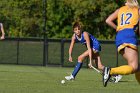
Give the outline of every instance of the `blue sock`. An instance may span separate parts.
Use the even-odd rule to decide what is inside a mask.
[[[76,65],[72,74],[74,78],[75,78],[75,77],[79,71],[82,66],[83,63],[81,62],[77,62],[77,65]]]

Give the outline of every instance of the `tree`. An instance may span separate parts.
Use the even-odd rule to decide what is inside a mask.
[[[100,39],[111,39],[114,37],[115,33],[111,28],[106,25],[105,21],[106,17],[120,5],[124,2],[120,1],[118,2],[120,3],[116,3],[116,0],[47,0],[47,9],[46,7],[47,13],[47,25],[46,23],[47,34],[48,38],[70,38],[72,34],[72,25],[75,21],[79,21],[83,24],[84,30],[85,30],[91,33],[96,37]],[[7,34],[5,35],[11,36],[18,37],[16,36],[25,37],[42,37],[43,35],[43,30],[42,32],[43,24],[43,4],[42,0],[2,0],[0,4],[1,11],[0,12],[0,16],[1,22],[5,23],[4,24],[5,30]]]

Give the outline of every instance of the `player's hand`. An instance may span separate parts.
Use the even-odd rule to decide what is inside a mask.
[[[90,68],[94,67],[93,66],[92,63],[89,63],[88,66]]]
[[[3,34],[0,38],[1,40],[5,39],[5,36]]]
[[[69,58],[70,63],[71,62],[73,62],[73,60],[71,56]]]

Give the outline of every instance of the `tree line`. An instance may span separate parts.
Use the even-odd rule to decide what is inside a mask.
[[[46,28],[46,33],[45,33],[43,32],[43,28],[44,24],[43,20],[43,0],[1,0],[0,7],[0,22],[2,22],[3,23],[6,34],[6,36],[11,37],[43,37],[44,34],[47,34],[48,39],[49,38],[70,38],[72,35],[72,25],[75,21],[79,21],[82,25],[83,26],[83,30],[88,32],[92,34],[96,37],[100,39],[113,39],[115,35],[116,32],[108,26],[106,25],[105,20],[108,16],[111,13],[120,6],[122,6],[124,2],[123,1],[125,0],[46,0]]]

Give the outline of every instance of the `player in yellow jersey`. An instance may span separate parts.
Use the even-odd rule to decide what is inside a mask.
[[[138,26],[140,18],[140,12],[139,5],[137,0],[126,0],[125,6],[123,6],[118,9],[113,13],[106,19],[106,23],[116,30],[117,31],[116,40],[116,46],[118,50],[118,51],[123,57],[126,61],[127,61],[128,65],[125,65],[113,68],[106,67],[104,68],[103,83],[104,87],[108,86],[107,85],[107,83],[110,77],[115,74],[126,75],[135,73],[136,78],[139,83],[140,83],[140,66],[138,62],[138,43],[137,36],[135,32],[136,28],[136,26]],[[117,26],[113,21],[117,19]]]

